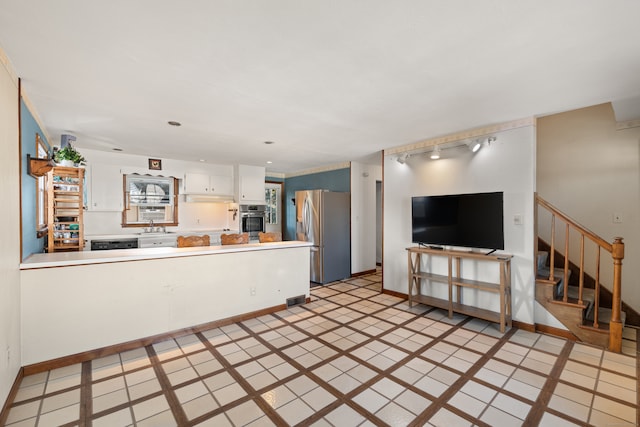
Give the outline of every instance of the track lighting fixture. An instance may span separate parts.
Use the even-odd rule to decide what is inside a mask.
[[[406,162],[409,157],[409,155],[408,153],[404,153],[404,154],[398,156],[398,158],[396,159],[398,163],[403,164]]]
[[[475,153],[481,149],[483,140],[479,139],[478,139],[471,141],[468,145],[472,152]]]
[[[467,144],[470,150],[474,153],[475,153],[481,149],[484,142],[486,141],[487,145],[497,140],[497,137],[493,136],[490,136],[486,138],[481,138],[471,141]]]
[[[436,145],[433,150],[430,156],[431,159],[435,160],[440,159],[440,149],[438,145]]]

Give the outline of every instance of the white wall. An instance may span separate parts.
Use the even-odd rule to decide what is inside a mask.
[[[2,193],[3,207],[0,211],[0,222],[3,228],[0,244],[0,311],[0,403],[6,400],[21,365],[20,316],[20,279],[19,274],[20,252],[20,177],[19,169],[18,94],[17,81],[5,62],[2,51],[0,49],[0,145],[2,153],[0,157],[0,186]]]
[[[640,312],[640,288],[637,281],[640,276],[640,128],[617,130],[612,105],[607,103],[538,119],[537,191],[539,195],[608,242],[619,236],[624,237],[625,249],[622,277],[622,300]],[[603,251],[601,273],[602,283],[611,290],[612,276],[612,262],[609,254]],[[574,241],[572,255],[575,264],[579,261],[579,242]],[[622,223],[613,223],[613,213],[620,214]],[[593,277],[594,271],[588,261],[584,267]]]
[[[167,159],[162,159],[162,171],[148,171],[148,156],[143,156],[112,152],[106,152],[82,148],[77,144],[78,148],[87,160],[88,185],[89,199],[91,195],[91,182],[90,173],[92,165],[99,164],[120,166],[127,173],[135,172],[166,176],[173,176],[182,180],[186,172],[233,176],[233,165],[222,165]],[[238,219],[234,220],[232,215],[228,210],[231,204],[227,203],[191,202],[186,202],[184,196],[180,196],[178,207],[178,226],[170,229],[176,231],[187,231],[232,228],[238,229]],[[89,210],[84,214],[85,226],[85,235],[126,233],[129,229],[122,229],[121,224],[121,212],[106,212]]]
[[[287,298],[309,295],[309,246],[290,247],[277,245],[271,248],[194,256],[36,269],[22,271],[23,364],[27,365],[202,324],[284,304]]]
[[[530,324],[534,324],[533,207],[535,163],[535,126],[526,126],[492,134],[498,139],[474,155],[467,148],[452,149],[443,152],[443,158],[437,161],[430,160],[427,155],[412,155],[405,164],[397,163],[395,155],[384,155],[384,288],[406,294],[408,289],[406,248],[411,246],[411,196],[418,196],[499,191],[504,191],[504,211],[505,253],[513,254],[512,267],[512,301],[515,320]],[[472,294],[464,297],[466,302],[477,303],[480,307],[497,310],[499,306],[493,295]],[[476,279],[495,281],[496,271],[489,271],[489,266],[486,271],[479,267]],[[513,219],[516,214],[523,216],[524,225],[515,225]]]
[[[376,181],[382,180],[382,166],[365,164],[357,162],[351,162],[351,273],[355,274],[376,269]]]

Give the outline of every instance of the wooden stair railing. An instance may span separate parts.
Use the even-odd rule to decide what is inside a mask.
[[[563,302],[568,303],[570,233],[571,229],[578,233],[580,241],[580,267],[578,297],[578,304],[583,304],[582,298],[583,294],[585,257],[585,237],[597,245],[595,257],[595,295],[593,321],[593,328],[598,329],[600,325],[598,316],[599,304],[601,249],[609,252],[613,262],[613,282],[611,316],[609,327],[609,351],[621,352],[622,343],[621,298],[622,261],[624,257],[624,244],[621,237],[615,237],[613,243],[609,243],[568,216],[536,194],[535,199],[536,203],[535,216],[536,235],[538,235],[538,207],[542,207],[551,214],[550,233],[550,248],[549,257],[551,266],[548,279],[551,283],[556,280],[554,276],[554,258],[556,250],[555,244],[556,238],[556,222],[557,218],[565,223],[564,238],[564,259]],[[538,251],[536,246],[536,261],[538,258]],[[537,262],[536,263],[536,277],[538,277]]]

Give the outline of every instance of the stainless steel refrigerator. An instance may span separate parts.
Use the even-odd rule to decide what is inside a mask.
[[[296,191],[295,203],[296,209],[296,232],[298,240],[312,242],[311,253],[311,281],[323,284],[350,277],[351,272],[350,229],[350,193],[342,192],[332,192],[323,190]]]

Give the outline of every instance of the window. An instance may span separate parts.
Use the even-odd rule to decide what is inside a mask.
[[[47,227],[46,206],[46,174],[37,178],[36,179],[36,225],[37,229],[36,229],[38,237],[43,237]],[[41,139],[40,135],[36,133],[36,158],[48,158],[48,151],[44,141]]]
[[[271,224],[278,225],[278,206],[279,192],[277,188],[265,188],[266,214],[266,223]]]
[[[124,175],[124,207],[122,225],[136,227],[178,225],[177,207],[178,203],[176,178],[170,177],[164,177],[134,174]]]

